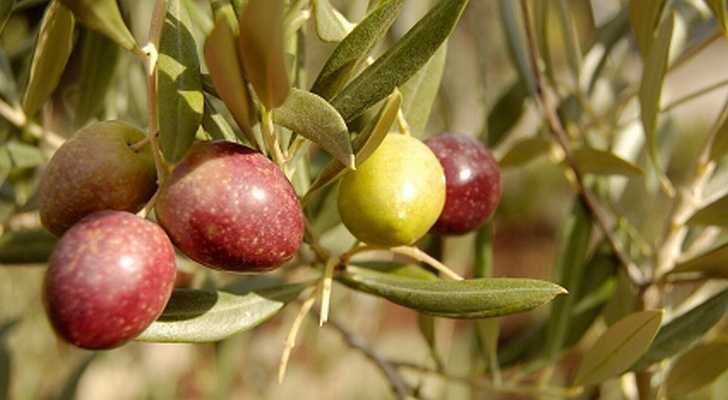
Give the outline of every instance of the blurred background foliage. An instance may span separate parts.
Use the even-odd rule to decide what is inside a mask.
[[[280,351],[298,307],[288,307],[264,325],[217,343],[201,345],[132,343],[119,349],[95,354],[67,347],[54,337],[44,315],[40,296],[44,261],[52,248],[54,239],[39,229],[35,191],[38,173],[52,149],[32,128],[21,130],[0,117],[0,224],[0,399],[374,399],[391,397],[387,382],[362,354],[351,350],[336,331],[318,327],[312,318],[305,320],[283,384],[275,383]],[[504,194],[494,220],[494,276],[552,278],[557,256],[559,233],[573,203],[574,193],[559,163],[561,155],[548,144],[540,116],[509,53],[501,1],[472,0],[448,45],[444,76],[425,135],[448,131],[477,135],[490,144],[504,167]],[[583,135],[578,126],[588,126],[585,140],[597,149],[606,147],[648,169],[639,119],[639,107],[634,98],[615,109],[613,104],[640,85],[642,63],[628,22],[617,20],[625,2],[617,0],[534,0],[533,7],[550,7],[538,33],[543,49],[548,49],[548,75],[567,98],[575,84],[571,71],[574,43],[566,45],[556,5],[561,2],[573,17],[577,43],[585,60],[612,27],[617,40],[586,102],[572,96],[558,108],[571,136]],[[43,109],[42,126],[65,138],[91,119],[123,119],[144,127],[147,118],[143,69],[131,56],[99,35],[80,28],[74,51],[50,106]],[[334,290],[333,315],[387,358],[426,365],[432,364],[427,343],[417,331],[417,314],[373,297],[346,290]],[[659,127],[660,149],[669,178],[677,183],[685,179],[695,157],[728,92],[722,86],[670,108]],[[668,202],[652,172],[632,177],[611,177],[597,183],[610,193],[625,193],[610,200],[617,214],[625,217],[619,234],[627,236],[633,258],[645,257],[663,231]],[[20,0],[0,36],[0,97],[15,103],[27,77],[35,39],[47,0]],[[667,75],[662,102],[667,106],[703,88],[728,79],[728,41],[711,39],[701,52]],[[451,373],[465,377],[486,367],[477,349],[471,321],[437,320],[437,349]],[[677,15],[673,46],[680,49],[702,42],[719,29],[706,4],[697,0],[672,0]],[[500,395],[456,381],[408,372],[404,375],[431,398],[529,398],[525,395]],[[507,364],[508,354],[525,350],[521,342],[545,322],[549,307],[502,319],[500,340],[502,362]],[[442,251],[444,263],[466,275],[471,275],[474,235],[445,239]],[[335,45],[319,41],[310,20],[304,27],[307,80],[312,81]],[[145,38],[153,1],[119,0],[125,18],[136,38]],[[379,51],[402,35],[434,2],[409,0]],[[181,281],[196,287],[227,282],[230,277],[185,263]],[[346,249],[352,239],[333,214],[322,243],[334,249]],[[358,21],[367,10],[367,0],[337,0],[332,2],[350,21]],[[694,399],[721,399],[728,393],[728,376],[690,396]],[[207,1],[190,1],[198,28],[210,23]],[[604,385],[602,399],[624,398],[619,380]],[[606,307],[621,316],[623,293],[616,293]],[[573,373],[574,359],[566,356],[564,374]],[[336,213],[332,196],[321,204]],[[195,33],[198,45],[203,42],[202,28]],[[717,187],[726,183],[718,177],[711,184]]]

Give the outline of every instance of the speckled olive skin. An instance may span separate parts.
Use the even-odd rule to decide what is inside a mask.
[[[92,124],[80,130],[57,150],[49,162],[42,178],[39,189],[41,221],[46,228],[55,235],[60,236],[75,223],[85,216],[93,212],[103,210],[115,210],[136,212],[149,200],[156,190],[156,173],[148,145],[137,153],[128,146],[144,138],[144,133],[121,121],[106,121]]]
[[[291,185],[281,170],[263,155],[238,144],[221,141],[195,143],[185,157],[162,186],[156,205],[157,219],[169,234],[174,244],[186,255],[198,262],[212,268],[235,272],[258,272],[270,270],[291,258],[298,250],[302,241],[304,230],[303,213],[298,199]]]
[[[347,174],[342,180],[339,191],[338,207],[342,220],[351,233],[360,240],[368,244],[388,247],[411,244],[427,233],[442,211],[445,200],[445,177],[441,165],[430,149],[422,142],[409,136],[391,133],[387,135],[375,152],[354,171]]]
[[[462,134],[445,133],[428,139],[425,143],[432,149],[442,165],[445,172],[447,192],[445,206],[433,230],[443,234],[464,234],[477,228],[493,214],[499,202],[501,195],[501,181],[500,170],[495,159],[485,146],[470,136]]]
[[[68,342],[82,348],[91,349],[107,349],[116,347],[137,336],[159,316],[169,299],[175,279],[175,253],[171,242],[160,227],[131,213],[118,211],[100,211],[87,216],[66,232],[60,240],[51,257],[44,284],[44,301],[49,319],[56,332]]]

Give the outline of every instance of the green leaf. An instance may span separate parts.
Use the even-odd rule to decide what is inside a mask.
[[[672,397],[683,396],[699,389],[709,384],[715,380],[728,369],[728,343],[716,342],[699,345],[690,350],[676,360],[669,372],[665,383],[667,394]]]
[[[179,289],[175,290],[162,315],[135,340],[150,342],[211,342],[220,340],[239,332],[251,329],[267,320],[275,314],[288,302],[294,299],[307,286],[296,284],[241,294],[237,294],[221,291],[214,292],[189,289]]]
[[[72,50],[73,46],[74,18],[71,12],[57,1],[53,1],[45,11],[33,57],[29,79],[22,102],[22,107],[26,115],[30,117],[34,115],[50,96],[58,84]]]
[[[473,319],[500,316],[530,310],[548,302],[558,295],[565,293],[564,289],[552,283],[529,279],[487,278],[458,281],[424,281],[416,279],[394,277],[390,274],[369,271],[350,266],[347,271],[337,275],[336,279],[352,288],[384,298],[392,302],[430,315],[451,318],[466,318]]]
[[[728,13],[726,9],[726,5],[725,0],[704,0],[710,8],[714,15],[718,23],[722,29],[724,33],[724,35],[728,36]],[[0,27],[1,30],[1,24]]]
[[[728,243],[723,243],[691,259],[679,263],[668,273],[672,274],[679,273],[700,272],[708,276],[723,278],[728,278]]]
[[[519,141],[512,145],[512,146],[499,162],[500,167],[504,169],[523,166],[538,158],[549,154],[551,150],[552,145],[551,141],[540,136],[534,136]]]
[[[352,142],[352,147],[355,154],[355,161],[357,166],[362,164],[374,151],[381,143],[389,131],[396,118],[401,104],[402,98],[399,91],[395,91],[384,104],[377,118],[374,119],[374,123],[357,136]],[[309,189],[309,193],[313,193],[314,191],[323,187],[334,181],[344,169],[344,165],[332,159],[322,170],[317,178]]]
[[[402,85],[401,89],[403,98],[403,103],[402,108],[405,119],[409,125],[411,133],[416,137],[423,137],[440,85],[444,71],[447,53],[447,40],[441,46],[428,62],[418,72]]]
[[[12,13],[16,0],[4,0],[2,4],[0,4],[0,34],[1,34],[6,23]]]
[[[623,159],[611,152],[587,147],[583,147],[574,149],[573,154],[574,159],[580,171],[585,174],[606,175],[639,176],[643,174],[642,169],[633,163]]]
[[[283,48],[283,0],[250,0],[239,18],[239,55],[247,78],[254,88],[258,98],[268,109],[276,108],[284,102],[289,93],[289,82],[286,70]]]
[[[98,115],[103,108],[106,94],[111,82],[119,57],[119,49],[106,37],[93,31],[85,31],[81,53],[81,60],[79,90],[79,96],[74,115],[74,126],[80,127]]]
[[[0,238],[0,264],[4,265],[19,264],[41,264],[47,262],[55,246],[57,240],[54,236],[43,229],[27,230],[5,232]]]
[[[518,73],[521,82],[527,93],[531,94],[536,92],[536,82],[529,59],[529,51],[527,47],[527,40],[524,34],[520,7],[519,2],[510,0],[498,0],[499,15],[510,57]]]
[[[639,93],[641,119],[652,163],[661,175],[661,179],[665,182],[664,174],[660,169],[658,154],[658,146],[656,141],[657,125],[664,79],[668,67],[669,53],[674,23],[674,17],[670,16],[660,25],[658,35],[654,46],[650,46],[648,55],[645,59]],[[650,1],[646,2],[631,2],[642,4],[653,4],[660,3],[660,1]]]
[[[283,105],[273,111],[274,122],[285,127],[298,134],[318,144],[338,161],[351,169],[355,168],[354,156],[346,123],[336,110],[324,99],[315,94],[302,90],[293,88]]]
[[[376,8],[367,15],[341,42],[334,50],[327,60],[312,87],[311,91],[326,99],[333,97],[354,74],[366,59],[369,53],[378,41],[383,37],[398,15],[404,2],[403,0],[384,0],[379,3]]]
[[[58,0],[71,10],[81,23],[91,29],[101,33],[108,37],[122,47],[128,50],[138,52],[140,51],[135,39],[124,23],[116,0]]]
[[[710,160],[716,161],[720,161],[722,157],[728,153],[728,102],[723,107],[723,109],[719,115],[717,122],[718,127],[714,141],[711,146]]]
[[[254,145],[256,141],[250,129],[254,124],[255,115],[251,98],[245,81],[242,67],[238,55],[236,25],[231,25],[230,20],[236,19],[233,12],[228,6],[217,10],[214,26],[204,44],[204,58],[217,94],[223,101],[250,144]]]
[[[4,51],[0,48],[0,95],[4,96],[9,102],[16,103],[18,99],[18,93],[16,81],[9,61]]]
[[[9,152],[6,147],[0,147],[0,187],[4,183],[10,173],[12,169],[12,160]]]
[[[158,89],[159,143],[165,158],[172,163],[179,161],[185,154],[194,141],[196,132],[202,121],[204,102],[199,62],[188,11],[182,0],[170,0],[161,33],[160,42]]]
[[[39,148],[32,146],[16,140],[12,140],[4,144],[12,162],[12,167],[15,169],[20,169],[33,168],[41,164],[45,161],[43,154]]]
[[[202,125],[204,129],[213,140],[224,140],[234,142],[237,140],[234,131],[223,115],[219,113],[211,103],[210,99],[205,98],[205,104]]]
[[[351,121],[369,107],[375,104],[413,76],[432,56],[453,30],[469,0],[441,0],[399,40],[370,66],[366,69],[333,98],[332,103],[346,121]]]
[[[658,24],[658,21],[666,2],[665,0],[653,0],[649,1],[633,1],[629,3],[629,18],[634,31],[638,48],[643,59],[647,60],[652,46],[656,39],[654,34],[655,28]]]
[[[480,136],[487,139],[487,143],[489,147],[494,147],[503,141],[507,135],[519,121],[523,113],[526,98],[528,97],[528,93],[522,81],[520,80],[510,85],[500,96],[488,114],[484,129]]]
[[[688,347],[717,323],[725,314],[728,303],[728,288],[690,310],[673,319],[662,327],[659,333],[650,347],[649,351],[645,354],[632,366],[631,370],[640,371],[661,360],[670,357]]]
[[[700,226],[719,226],[724,227],[728,226],[728,194],[711,203],[703,207],[694,214],[686,223],[687,225]]]
[[[649,348],[659,328],[663,313],[659,311],[650,310],[631,314],[617,322],[608,328],[585,354],[575,379],[575,385],[590,385],[595,384],[622,373]]]
[[[330,4],[328,0],[312,0],[312,2],[316,32],[321,40],[327,42],[338,42],[348,35],[354,26]]]

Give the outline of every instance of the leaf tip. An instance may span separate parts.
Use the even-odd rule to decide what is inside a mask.
[[[348,159],[347,168],[353,171],[356,170],[356,162],[355,155],[351,154]]]

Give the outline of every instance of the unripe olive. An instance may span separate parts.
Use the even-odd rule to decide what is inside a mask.
[[[398,134],[389,134],[371,156],[354,171],[347,174],[342,180],[339,191],[338,208],[343,222],[352,234],[365,243],[387,247],[411,244],[423,236],[433,225],[441,213],[445,200],[445,176],[439,161],[428,147],[416,138]]]

